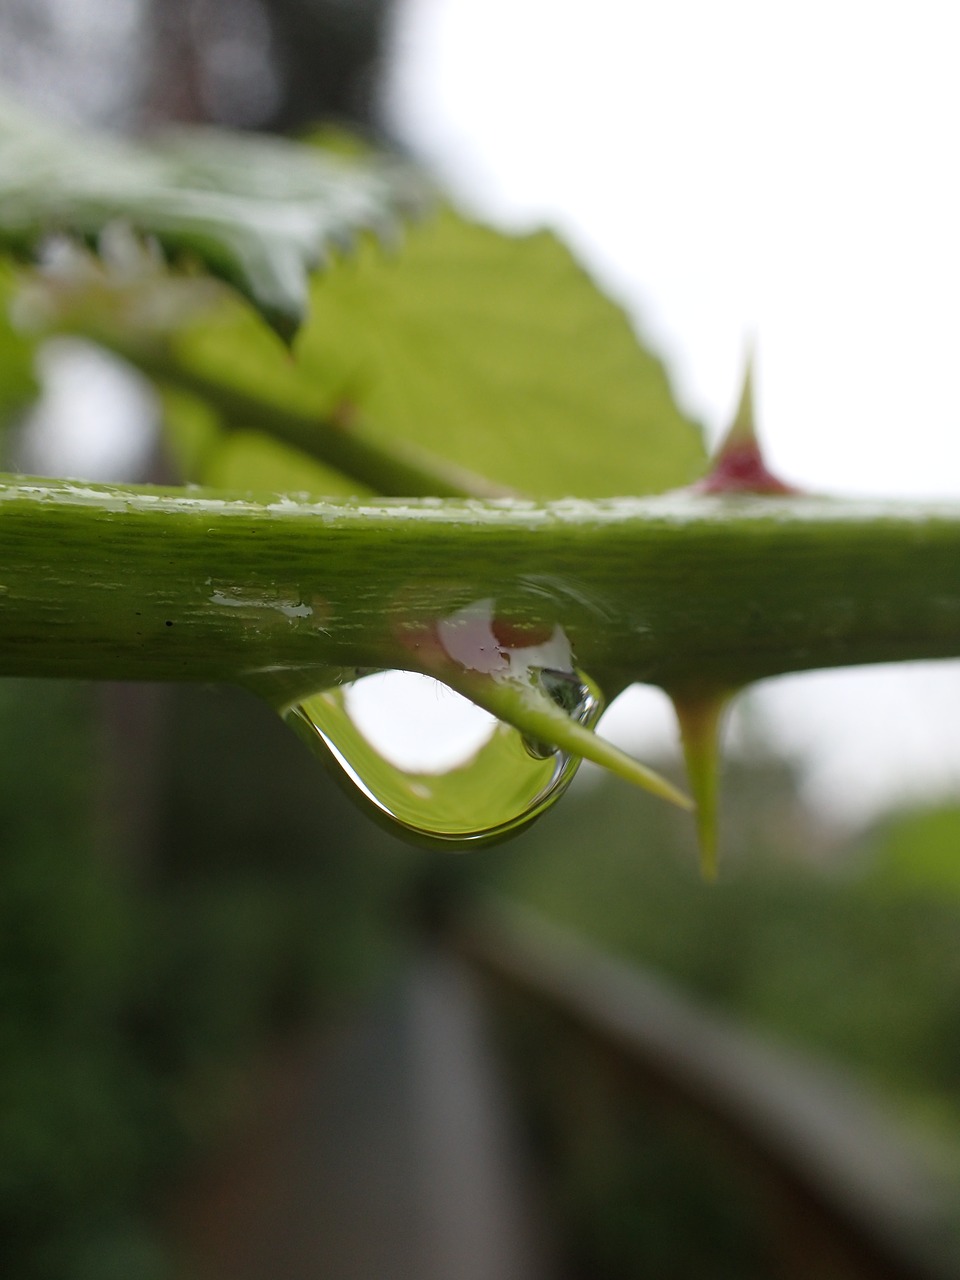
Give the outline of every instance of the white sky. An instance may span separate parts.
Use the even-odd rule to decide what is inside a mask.
[[[892,3],[671,0],[655,4],[610,0],[400,0],[387,101],[396,130],[471,210],[514,227],[547,223],[561,230],[669,362],[679,396],[715,435],[735,404],[746,338],[756,338],[758,414],[773,466],[797,484],[841,494],[960,496],[960,168],[958,164],[960,7],[951,3]],[[760,703],[776,737],[810,755],[812,793],[852,820],[904,795],[960,789],[960,666],[951,663],[889,673],[827,674],[772,682]],[[653,694],[604,722],[604,730],[638,744],[668,734]]]

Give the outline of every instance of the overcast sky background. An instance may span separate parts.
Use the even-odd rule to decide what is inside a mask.
[[[715,438],[733,411],[747,338],[757,340],[757,412],[771,462],[789,480],[817,491],[866,495],[960,497],[960,180],[958,164],[960,9],[949,3],[892,4],[813,0],[802,5],[755,0],[675,0],[658,4],[608,0],[401,0],[386,100],[394,128],[469,210],[513,228],[547,223],[561,231],[667,361],[679,396]],[[903,796],[960,793],[960,664],[784,678],[765,686],[753,709],[776,739],[808,759],[810,792],[848,821],[860,820]],[[604,719],[604,731],[647,750],[676,736],[658,695],[650,694]]]

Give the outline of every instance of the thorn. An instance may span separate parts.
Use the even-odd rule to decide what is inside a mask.
[[[688,811],[695,807],[690,797],[664,777],[625,753],[568,714],[532,683],[519,679],[510,679],[464,671],[453,673],[448,667],[441,673],[432,671],[448,685],[537,742],[542,742],[600,765],[620,777]]]
[[[748,349],[740,400],[734,419],[715,456],[709,473],[693,487],[700,493],[714,494],[752,493],[757,494],[795,494],[797,490],[779,479],[766,465],[756,431],[753,395],[753,352]]]
[[[754,392],[753,385],[754,352],[752,342],[747,349],[740,399],[734,419],[718,452],[718,457],[734,448],[750,445],[758,447],[755,419]]]
[[[717,875],[719,779],[720,767],[720,744],[723,718],[731,696],[730,691],[698,693],[694,695],[670,695],[678,718],[689,784],[696,803],[696,827],[700,852],[701,872],[705,880],[714,881]]]

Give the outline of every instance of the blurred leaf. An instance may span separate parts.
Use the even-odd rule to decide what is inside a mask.
[[[564,245],[546,231],[516,239],[446,213],[409,232],[403,254],[390,263],[373,245],[329,276],[327,291],[314,291],[315,320],[304,333],[298,354],[306,369],[340,368],[344,393],[353,388],[364,413],[379,429],[389,430],[506,485],[536,496],[598,496],[659,491],[686,482],[698,473],[704,459],[699,431],[676,408],[662,364],[641,346],[624,314],[598,290]]]
[[[396,230],[399,214],[420,207],[424,188],[409,170],[380,156],[351,157],[279,139],[196,128],[137,145],[108,137],[69,131],[43,122],[16,105],[0,99],[0,248],[33,255],[47,235],[63,231],[96,243],[106,227],[120,219],[153,238],[172,256],[193,258],[244,293],[280,333],[289,338],[303,320],[307,299],[307,276],[333,246],[347,247],[361,229],[388,235]]]
[[[314,283],[310,321],[299,336],[294,360],[240,307],[229,307],[187,330],[176,342],[176,358],[191,372],[313,418],[319,433],[346,420],[388,452],[397,438],[506,487],[537,497],[575,495],[594,497],[657,492],[687,483],[703,470],[705,455],[700,430],[676,407],[662,363],[642,346],[623,312],[601,293],[563,245],[548,232],[513,238],[446,212],[409,229],[401,251],[389,254],[369,242]]]
[[[0,430],[14,413],[33,399],[38,391],[34,370],[34,343],[14,327],[9,317],[10,303],[14,290],[13,272],[4,264],[0,263]]]
[[[927,811],[907,813],[894,817],[879,834],[877,854],[871,872],[871,881],[878,888],[954,902],[960,898],[960,808],[952,805]]]

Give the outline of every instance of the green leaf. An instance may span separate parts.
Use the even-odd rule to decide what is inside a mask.
[[[701,472],[704,458],[701,434],[677,409],[662,364],[642,346],[622,311],[599,291],[565,246],[547,231],[514,239],[446,212],[409,231],[403,252],[391,261],[373,244],[314,287],[314,318],[299,342],[298,357],[306,370],[340,369],[344,394],[353,394],[369,422],[508,486],[536,496],[643,494],[684,484]]]
[[[13,415],[33,399],[38,391],[34,367],[34,343],[15,328],[10,319],[10,305],[15,287],[13,272],[4,264],[0,263],[0,430],[4,427]]]
[[[207,129],[184,131],[141,144],[57,128],[0,98],[0,246],[21,254],[34,254],[49,233],[70,233],[95,243],[106,227],[120,219],[157,240],[171,257],[195,259],[248,297],[277,331],[289,339],[303,320],[308,296],[307,278],[333,246],[346,247],[360,230],[392,235],[400,214],[422,206],[424,188],[412,171],[384,157],[354,156],[274,138]]]
[[[548,232],[514,238],[446,212],[408,229],[401,248],[391,253],[370,242],[313,281],[311,317],[298,339],[293,362],[252,317],[233,306],[191,328],[175,344],[176,357],[187,370],[314,419],[318,442],[332,415],[389,453],[399,440],[507,488],[543,498],[573,494],[586,497],[652,493],[686,484],[704,470],[705,454],[700,430],[677,409],[662,363],[642,346],[622,311],[604,296],[565,247]]]

